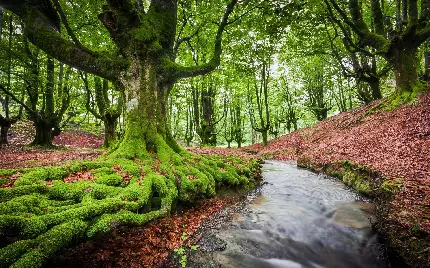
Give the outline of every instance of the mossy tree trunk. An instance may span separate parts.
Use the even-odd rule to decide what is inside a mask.
[[[194,123],[196,127],[196,131],[200,138],[202,147],[210,145],[211,146],[216,146],[217,141],[216,138],[216,125],[224,118],[224,114],[218,121],[215,117],[215,106],[214,102],[216,93],[214,86],[211,81],[209,84],[200,89],[194,85],[192,89],[193,99]]]
[[[416,51],[430,36],[430,0],[414,1],[404,1],[398,0],[395,19],[387,14],[383,6],[384,2],[377,0],[371,0],[369,5],[364,5],[358,0],[349,0],[349,14],[340,6],[336,0],[323,0],[331,14],[335,12],[341,16],[342,25],[351,30],[359,41],[358,45],[350,42],[351,46],[361,51],[365,51],[366,46],[375,50],[389,62],[395,70],[396,87],[396,91],[395,95],[399,96],[403,94],[412,92],[419,84],[417,73],[417,64]],[[371,16],[371,20],[364,19],[364,14]],[[373,22],[369,27],[367,20]],[[419,2],[422,4],[419,8]]]
[[[399,95],[405,92],[412,92],[419,85],[418,66],[418,62],[417,53],[416,49],[395,49],[390,59],[390,63],[394,66],[396,85],[397,93]]]
[[[69,86],[66,80],[63,86],[63,79],[67,80],[71,72],[71,68],[67,69],[65,77],[63,77],[63,73],[61,71],[59,78],[61,88],[58,97],[60,100],[60,106],[56,109],[54,94],[55,87],[54,84],[55,66],[54,59],[48,55],[46,73],[47,75],[45,89],[42,95],[42,109],[37,111],[37,103],[40,98],[33,98],[31,108],[21,104],[27,110],[30,120],[32,120],[36,129],[36,133],[31,145],[40,146],[52,146],[52,142],[54,137],[60,134],[64,125],[60,126],[64,114],[69,106],[70,102]],[[36,84],[34,87],[36,94],[40,93]]]
[[[52,132],[53,128],[52,124],[46,120],[43,120],[45,119],[39,117],[38,119],[33,120],[36,130],[36,132],[32,145],[43,146],[52,146],[53,134]]]
[[[266,146],[268,145],[268,130],[264,129],[261,131],[260,132],[262,135],[263,145]]]
[[[104,140],[104,147],[108,148],[115,144],[117,140],[117,136],[116,131],[118,123],[118,117],[114,116],[112,118],[111,114],[107,115],[103,121],[104,123],[104,131],[105,135]]]
[[[175,52],[182,41],[176,35],[178,0],[151,0],[147,9],[139,8],[135,1],[127,0],[123,1],[113,0],[108,0],[103,7],[103,11],[98,17],[109,33],[112,40],[117,46],[119,55],[114,55],[107,53],[99,53],[92,51],[79,42],[70,27],[66,27],[72,41],[64,39],[59,33],[60,23],[68,26],[66,18],[57,15],[58,7],[54,7],[49,1],[41,0],[20,0],[12,2],[4,0],[0,0],[0,5],[10,10],[22,18],[25,26],[23,30],[30,41],[50,55],[69,65],[112,81],[124,94],[128,119],[124,138],[112,153],[113,156],[138,157],[150,152],[156,152],[165,144],[176,152],[180,150],[172,138],[167,125],[166,107],[167,99],[174,84],[179,79],[207,74],[215,69],[220,63],[222,34],[228,23],[228,19],[238,1],[232,0],[228,3],[216,33],[212,58],[208,62],[198,66],[184,67],[175,62]]]

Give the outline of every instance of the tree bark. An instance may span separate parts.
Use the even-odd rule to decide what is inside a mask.
[[[368,82],[369,86],[371,89],[372,94],[372,98],[373,100],[377,100],[382,98],[382,94],[380,88],[380,82],[378,78],[374,78],[376,79],[373,79]]]
[[[35,138],[31,144],[33,146],[52,146],[52,138],[53,140],[52,130],[53,128],[51,124],[42,118],[39,118],[34,121],[34,123],[36,130]]]
[[[397,49],[391,59],[391,63],[394,67],[395,71],[396,87],[396,92],[398,96],[405,92],[413,92],[415,88],[419,85],[419,79],[417,70],[418,58],[417,60],[416,50],[412,50],[404,49],[405,50]]]
[[[263,145],[266,146],[268,145],[268,130],[262,130],[261,132],[263,141]]]
[[[127,122],[124,139],[120,143],[117,149],[112,153],[112,157],[123,157],[131,159],[148,156],[148,153],[179,152],[179,147],[168,132],[168,128],[165,114],[166,106],[165,92],[171,88],[171,84],[167,83],[163,80],[163,76],[158,65],[147,57],[142,60],[136,60],[132,63],[132,67],[139,75],[129,75],[121,86],[125,93]]]
[[[117,118],[111,118],[113,117],[108,118],[107,119],[105,115],[105,119],[103,120],[104,124],[104,131],[105,135],[104,140],[104,147],[109,148],[114,144],[116,143],[117,139],[116,130],[118,122]]]
[[[8,137],[7,135],[10,127],[3,125],[2,125],[0,129],[0,145],[7,144],[8,144]]]

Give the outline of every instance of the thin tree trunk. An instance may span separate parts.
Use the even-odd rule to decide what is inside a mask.
[[[4,12],[2,7],[0,5],[0,41],[2,38],[3,22]]]
[[[104,142],[104,147],[109,148],[117,141],[116,132],[117,125],[118,121],[117,118],[106,118],[103,120],[104,124],[104,135],[105,133]]]
[[[261,131],[261,132],[263,140],[263,145],[266,146],[268,145],[268,131],[266,130],[265,130]]]

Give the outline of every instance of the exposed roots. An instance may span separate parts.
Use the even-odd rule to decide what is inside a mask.
[[[2,170],[3,184],[9,186],[0,188],[0,267],[39,267],[55,252],[77,241],[90,238],[99,234],[106,234],[119,225],[142,225],[154,219],[166,216],[178,202],[191,202],[195,200],[214,196],[217,188],[223,185],[230,187],[250,187],[254,186],[253,172],[259,170],[260,164],[254,159],[242,160],[227,156],[201,156],[184,152],[176,153],[167,145],[157,147],[157,153],[145,153],[137,156],[122,152],[111,154],[96,162],[82,162],[60,167],[37,168],[18,170]],[[12,183],[8,182],[9,178],[17,179]],[[13,175],[22,172],[18,179]]]

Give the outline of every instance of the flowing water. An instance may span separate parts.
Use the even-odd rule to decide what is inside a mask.
[[[204,263],[197,266],[248,267],[277,267],[354,268],[390,267],[384,256],[382,247],[378,240],[378,236],[371,228],[371,221],[375,220],[373,216],[374,205],[347,187],[338,180],[315,174],[307,170],[299,169],[291,163],[272,161],[267,161],[264,167],[263,173],[265,184],[249,196],[250,201],[245,209],[233,215],[235,219],[215,232],[216,237],[224,242],[223,251],[211,254],[211,260],[217,264]]]

